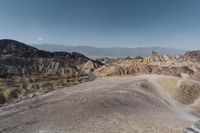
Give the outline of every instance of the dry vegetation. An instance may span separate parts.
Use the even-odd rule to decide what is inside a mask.
[[[200,83],[199,83],[196,81],[194,81],[187,79],[178,78],[174,77],[162,76],[160,79],[160,83],[164,86],[169,94],[175,99],[184,104],[188,105],[192,104],[197,100],[200,98]]]
[[[61,88],[70,86],[78,84],[89,80],[87,76],[73,77],[69,78],[71,77],[52,76],[44,77],[46,76],[41,77],[33,76],[34,77],[26,78],[28,77],[23,78],[19,77],[14,77],[10,79],[1,79],[0,82],[0,104],[2,104],[2,105],[6,103],[8,104],[12,102],[17,102],[23,100],[23,99],[32,98],[38,95],[45,94],[47,93]]]

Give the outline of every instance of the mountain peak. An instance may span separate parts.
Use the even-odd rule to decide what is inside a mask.
[[[11,54],[15,55],[16,56],[20,56],[24,54],[25,53],[30,52],[34,52],[39,50],[35,48],[27,45],[21,42],[15,40],[7,39],[3,39],[1,40],[0,41],[0,54],[4,55]]]

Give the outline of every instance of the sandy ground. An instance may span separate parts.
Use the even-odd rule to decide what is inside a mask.
[[[197,115],[195,116],[190,112],[196,111],[189,106],[184,105],[174,99],[158,81],[159,81],[160,76],[152,75],[144,75],[133,77],[135,76],[113,78],[113,77],[98,80],[81,84],[71,87],[66,88],[41,96],[12,105],[10,105],[0,108],[0,132],[11,133],[180,133],[185,127],[189,127],[195,121],[199,119]]]

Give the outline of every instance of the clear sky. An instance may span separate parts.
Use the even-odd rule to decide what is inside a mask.
[[[190,49],[200,49],[200,0],[0,0],[0,38],[6,38],[15,39],[27,43],[35,43],[40,44],[44,43],[72,45],[84,45],[100,47],[132,47],[155,46],[160,46]]]

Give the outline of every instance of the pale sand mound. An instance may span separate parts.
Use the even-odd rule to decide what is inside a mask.
[[[73,87],[65,88],[37,98],[19,103],[19,104],[7,106],[0,109],[0,132],[26,133],[95,133],[170,133],[180,133],[184,128],[189,126],[199,118],[190,113],[191,107],[182,104],[172,98],[172,91],[163,87],[165,82],[161,82],[160,76],[150,75],[145,75],[136,77],[107,78],[91,82],[81,84]]]

